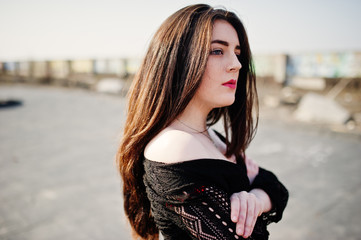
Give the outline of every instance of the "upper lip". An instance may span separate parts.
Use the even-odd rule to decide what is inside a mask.
[[[224,83],[223,82],[223,86],[225,84],[230,84],[235,85],[237,81],[233,79],[232,79]]]

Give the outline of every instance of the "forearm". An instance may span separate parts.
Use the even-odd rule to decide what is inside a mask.
[[[259,173],[256,177],[251,185],[251,189],[262,189],[268,196],[271,200],[271,209],[269,213],[272,211],[272,215],[269,215],[269,222],[278,222],[282,217],[282,215],[287,203],[289,195],[287,189],[283,185],[272,172],[266,170],[262,168],[259,168]]]
[[[269,212],[272,208],[272,203],[270,198],[267,193],[263,190],[259,188],[255,188],[250,191],[250,193],[253,193],[263,204],[263,212]]]

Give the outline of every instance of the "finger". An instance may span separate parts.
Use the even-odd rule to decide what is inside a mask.
[[[252,229],[251,233],[249,234],[252,234],[253,230],[258,218],[261,214],[260,215],[261,211],[259,210],[260,206],[258,206],[258,210],[256,206],[254,213],[255,214],[254,221],[253,221],[251,229]]]
[[[255,217],[252,223],[250,236],[252,234],[254,227],[258,217],[257,218],[257,214],[255,210]]]
[[[258,218],[261,214],[262,213],[261,209],[262,207],[261,205],[257,200],[255,205],[254,212],[254,216],[253,221],[251,225],[251,230],[249,234],[250,235],[244,236],[247,238],[251,235],[254,229],[254,227],[256,223]]]
[[[240,206],[239,214],[237,223],[236,228],[236,233],[241,236],[244,234],[245,225],[247,214],[247,193],[245,193],[241,192],[238,196],[239,196]]]
[[[231,218],[232,222],[235,222],[235,224],[238,220],[239,213],[240,207],[240,203],[239,199],[237,195],[237,193],[234,194],[233,193],[230,199],[231,209]]]
[[[253,229],[253,224],[255,217],[256,219],[255,212],[255,201],[254,197],[251,197],[251,195],[247,202],[247,215],[245,223],[244,232],[243,236],[246,238],[252,233]]]

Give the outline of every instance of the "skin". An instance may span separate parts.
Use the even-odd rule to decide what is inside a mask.
[[[237,234],[247,239],[251,234],[258,216],[260,216],[263,212],[267,212],[271,210],[272,206],[271,201],[268,195],[261,189],[253,189],[249,192],[244,191],[232,194],[231,199],[231,217],[232,221],[236,223],[236,230]],[[257,164],[252,160],[245,156],[245,161],[247,169],[247,175],[251,183],[258,174],[259,168]]]
[[[216,20],[213,27],[211,48],[205,72],[202,79],[200,86],[195,95],[186,108],[178,117],[175,121],[158,134],[146,147],[144,153],[145,157],[151,160],[167,163],[181,162],[195,159],[208,158],[223,160],[235,163],[237,159],[233,156],[229,158],[225,157],[226,146],[217,136],[212,130],[205,131],[207,116],[212,109],[231,105],[235,99],[235,89],[223,85],[231,79],[238,80],[239,71],[242,67],[237,56],[241,54],[239,45],[239,40],[236,32],[232,25],[223,20]],[[244,191],[233,194],[230,199],[231,205],[231,220],[236,223],[236,233],[240,236],[246,238],[250,236],[253,230],[257,217],[271,209],[271,202],[267,194],[262,189],[254,189],[249,192]],[[257,175],[259,168],[255,162],[246,157],[247,174],[251,183]]]

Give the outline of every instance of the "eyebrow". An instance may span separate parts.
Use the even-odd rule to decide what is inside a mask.
[[[229,43],[225,41],[221,40],[213,40],[211,43],[211,44],[216,43],[223,45],[228,47],[229,45]],[[236,49],[241,49],[239,45],[238,46],[237,44]]]

